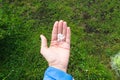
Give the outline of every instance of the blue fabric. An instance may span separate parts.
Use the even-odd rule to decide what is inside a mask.
[[[68,74],[63,71],[60,70],[53,67],[48,67],[46,71],[45,70],[44,79],[42,80],[73,80],[72,76]]]

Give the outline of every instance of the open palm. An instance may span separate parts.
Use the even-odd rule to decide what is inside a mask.
[[[67,27],[67,23],[61,20],[62,21],[56,21],[54,24],[52,34],[51,43],[49,49],[47,46],[47,39],[42,35],[40,36],[42,41],[41,42],[41,53],[45,58],[48,62],[49,66],[51,66],[62,70],[66,72],[68,63],[69,62],[70,48],[70,29],[71,28]],[[64,39],[63,39],[59,41],[58,38],[58,34],[60,34],[64,35]]]

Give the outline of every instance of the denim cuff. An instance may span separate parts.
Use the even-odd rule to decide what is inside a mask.
[[[46,71],[45,72],[44,78],[46,76],[54,80],[54,79],[57,80],[73,80],[72,76],[69,74],[68,74],[65,72],[56,68],[52,67],[48,67]]]

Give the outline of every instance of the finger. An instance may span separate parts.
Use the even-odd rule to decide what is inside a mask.
[[[64,40],[66,40],[66,36],[67,28],[67,23],[65,22],[63,22],[63,33],[61,33],[65,36]]]
[[[57,36],[58,26],[58,22],[57,20],[54,24],[52,32],[52,37],[51,41],[57,40]]]
[[[64,20],[60,20],[58,24],[58,34],[61,33],[62,33],[63,21]]]
[[[70,27],[67,27],[66,41],[69,45],[70,43],[70,36],[71,34]]]
[[[40,35],[41,39],[41,48],[47,48],[47,39],[42,35]]]

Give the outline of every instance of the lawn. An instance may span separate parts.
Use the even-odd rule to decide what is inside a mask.
[[[0,0],[0,80],[42,80],[43,78],[44,72],[48,66],[47,62],[46,61],[42,56],[40,53],[40,43],[41,41],[39,37],[40,34],[44,34],[47,38],[49,44],[50,43],[52,27],[54,22],[57,20],[62,20],[60,19],[67,21],[69,26],[70,26],[72,34],[71,37],[71,53],[70,60],[68,68],[68,73],[72,75],[75,79],[76,80],[119,80],[120,77],[116,75],[115,71],[112,68],[110,63],[111,61],[111,57],[118,53],[120,50],[120,1],[118,0]]]

